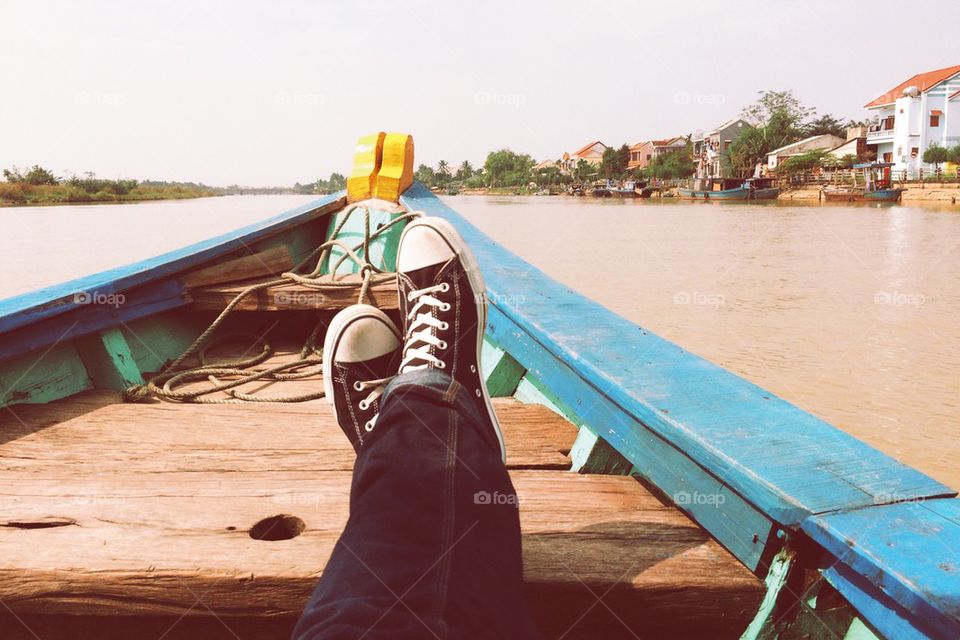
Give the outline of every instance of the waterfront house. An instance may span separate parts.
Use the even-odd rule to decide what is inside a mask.
[[[960,65],[918,74],[906,80],[865,105],[874,115],[876,121],[868,128],[867,147],[876,152],[878,161],[894,163],[894,171],[905,170],[910,178],[916,176],[921,168],[932,171],[933,165],[923,165],[922,156],[925,150],[935,144],[946,147],[956,146],[960,141]]]
[[[685,150],[686,142],[685,138],[680,136],[669,138],[670,139],[643,141],[630,146],[630,159],[627,166],[628,169],[641,169],[647,167],[652,160],[657,157],[672,152]]]
[[[609,147],[600,141],[594,141],[585,145],[578,150],[569,155],[575,165],[581,159],[596,165],[601,164],[603,153]]]
[[[698,180],[730,177],[728,165],[722,160],[729,155],[729,150],[733,143],[740,135],[751,127],[750,123],[740,117],[725,122],[709,132],[697,132],[692,137],[694,151],[695,175]]]
[[[581,159],[595,166],[599,165],[602,161],[603,153],[609,147],[598,140],[589,143],[572,153],[564,153],[560,162],[561,171],[564,173],[572,173],[576,168]]]
[[[811,151],[821,150],[829,151],[845,144],[846,140],[842,137],[831,134],[823,134],[808,137],[799,141],[781,147],[770,152],[767,157],[767,166],[768,170],[775,170],[782,161],[790,157],[799,156]]]
[[[869,160],[868,155],[869,150],[866,143],[867,127],[858,126],[848,128],[846,134],[846,141],[829,151],[830,155],[838,159],[842,159],[846,156],[852,156],[861,162]]]

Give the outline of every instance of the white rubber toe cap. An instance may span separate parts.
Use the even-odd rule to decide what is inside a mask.
[[[444,263],[454,256],[455,252],[439,230],[433,227],[428,219],[419,219],[409,224],[404,230],[399,244],[397,268],[401,272],[408,272],[432,265]]]

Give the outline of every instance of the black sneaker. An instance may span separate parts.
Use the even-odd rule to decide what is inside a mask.
[[[374,427],[379,413],[381,395],[386,385],[396,374],[400,360],[402,343],[399,331],[386,314],[373,306],[358,304],[344,309],[333,318],[324,341],[323,360],[324,395],[333,408],[334,416],[352,444],[358,452]]]
[[[444,370],[470,393],[482,415],[489,415],[494,438],[491,442],[499,451],[505,462],[505,448],[499,424],[489,397],[480,366],[480,356],[486,320],[486,306],[485,289],[479,268],[471,252],[453,226],[443,218],[425,217],[414,220],[406,226],[399,241],[397,260],[399,298],[404,327],[403,358],[400,365],[400,373],[421,368],[434,367]]]

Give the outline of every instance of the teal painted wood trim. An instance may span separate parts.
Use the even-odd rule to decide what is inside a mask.
[[[481,355],[481,367],[490,397],[509,397],[514,395],[521,379],[525,373],[525,369],[511,356],[493,344],[489,340],[485,339],[482,346]]]
[[[395,271],[399,238],[406,223],[398,223],[371,242],[369,261],[381,270],[389,272]],[[327,240],[334,239],[329,237],[345,217],[349,216],[337,238],[351,247],[362,243],[365,235],[364,209],[359,207],[352,209],[348,208],[333,215],[327,230],[328,235]],[[370,232],[374,232],[382,226],[399,217],[403,213],[393,213],[371,207],[369,210]],[[333,247],[322,268],[322,273],[329,274],[331,270],[346,253],[338,247]],[[337,269],[337,274],[350,274],[359,272],[359,268],[352,260],[346,259]],[[364,258],[362,249],[356,251],[357,255]]]
[[[776,536],[777,528],[772,521],[718,478],[697,464],[682,452],[649,429],[602,394],[515,324],[495,307],[491,307],[487,330],[493,340],[504,347],[527,368],[527,374],[518,387],[516,397],[524,401],[541,403],[555,410],[576,425],[585,425],[602,437],[634,465],[635,474],[659,490],[665,499],[671,501],[701,525],[748,568],[765,576],[767,564],[783,543]]]
[[[156,281],[218,257],[284,230],[296,227],[345,205],[345,194],[340,192],[311,202],[291,210],[230,232],[145,260],[9,298],[0,301],[0,334],[74,309],[79,305],[75,300],[76,294],[93,294],[108,296],[150,282]]]
[[[73,344],[68,342],[61,342],[44,349],[21,355],[0,363],[0,407],[24,403],[44,403],[59,399],[92,388],[92,384],[81,358]]]
[[[766,592],[755,617],[741,636],[741,640],[760,640],[763,634],[768,632],[772,629],[774,611],[778,600],[787,582],[789,573],[795,562],[796,555],[794,551],[788,548],[783,548],[772,560],[765,580]]]
[[[960,637],[960,514],[960,499],[940,499],[935,500],[889,504],[842,513],[826,514],[812,517],[803,524],[803,531],[839,560],[839,578],[865,593],[868,589],[857,584],[856,578],[843,575],[843,566],[847,567],[903,609],[909,618],[910,624],[940,637]],[[882,630],[883,626],[866,611],[861,611],[870,623]]]
[[[571,464],[571,471],[587,474],[632,475],[634,471],[634,465],[602,438],[598,436],[588,427],[582,425],[570,452]],[[638,469],[636,474],[642,474]]]
[[[78,352],[95,387],[122,390],[134,385],[143,383],[143,378],[124,335],[118,328],[112,328],[98,334],[90,335],[76,341]]]
[[[137,368],[143,373],[156,373],[162,370],[166,364],[180,356],[207,327],[212,319],[209,315],[198,314],[187,310],[177,310],[167,313],[159,314],[128,323],[120,329],[128,345]]]
[[[562,402],[559,397],[528,373],[521,380],[514,394],[516,399],[526,403],[539,404],[548,408],[563,417],[576,426],[582,426],[581,418],[569,407]]]
[[[458,229],[479,261],[495,309],[500,309],[520,330],[534,337],[547,351],[629,415],[716,476],[774,522],[796,528],[808,515],[877,504],[884,496],[897,495],[908,499],[956,494],[950,488],[880,452],[755,385],[653,334],[551,279],[486,236],[421,185],[415,183],[400,200],[406,207],[447,219]],[[625,424],[614,434],[598,433],[618,449],[633,438],[631,425]],[[496,341],[512,353],[503,338],[495,336]]]
[[[854,618],[843,639],[844,640],[882,640],[859,618]]]

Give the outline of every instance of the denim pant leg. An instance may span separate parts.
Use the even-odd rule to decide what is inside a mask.
[[[524,598],[518,509],[514,489],[497,450],[490,442],[488,418],[481,414],[467,392],[441,370],[427,369],[400,375],[386,389],[376,427],[356,460],[351,491],[351,515],[314,593],[294,632],[294,637],[329,640],[397,638],[538,638]]]

